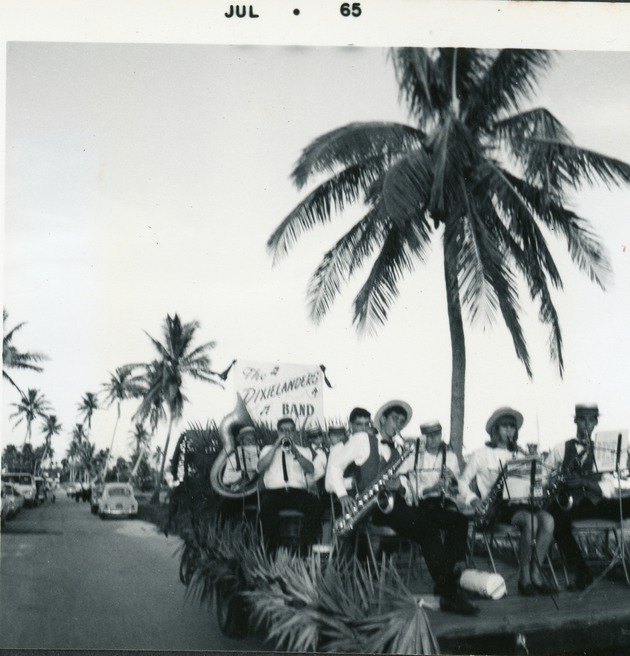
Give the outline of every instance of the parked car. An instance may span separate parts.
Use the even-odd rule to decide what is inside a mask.
[[[25,501],[24,497],[19,493],[15,485],[11,483],[5,483],[3,486],[3,493],[7,508],[6,519],[11,519],[16,516],[24,505]]]
[[[5,522],[8,517],[9,513],[9,503],[8,498],[5,497],[5,487],[3,483],[0,488],[0,526],[4,526]]]
[[[124,516],[128,517],[137,515],[138,509],[138,504],[133,491],[133,487],[127,483],[108,483],[104,486],[102,494],[98,502],[98,513],[102,520],[109,516]]]
[[[10,473],[2,474],[1,478],[3,483],[10,483],[15,486],[15,490],[24,497],[25,504],[30,506],[37,505],[38,501],[37,502],[36,486],[33,475],[26,473],[14,472],[16,473]]]

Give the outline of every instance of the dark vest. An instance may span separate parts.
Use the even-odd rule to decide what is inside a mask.
[[[577,447],[578,443],[576,439],[571,439],[566,442],[562,468],[563,473],[566,473],[569,468],[581,475],[586,476],[598,475],[594,460],[592,456],[593,449],[587,455],[582,454],[583,459],[580,467],[572,466],[578,454]],[[590,489],[586,491],[580,488],[571,491],[576,506],[585,497],[595,504],[601,500],[602,496],[601,491],[597,493]]]
[[[389,462],[381,458],[378,448],[379,442],[378,438],[372,434],[368,433],[370,452],[366,461],[361,465],[354,465],[351,472],[355,479],[357,488],[359,494],[363,493],[367,488],[377,480],[382,472],[387,466]],[[392,447],[390,459],[396,457],[397,453],[396,449]],[[348,474],[352,468],[348,468]]]

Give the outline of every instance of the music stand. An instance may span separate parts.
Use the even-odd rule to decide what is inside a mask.
[[[529,509],[530,523],[530,557],[529,566],[535,566],[551,590],[555,587],[549,575],[543,569],[538,557],[535,524],[535,515],[537,511],[537,505],[543,501],[544,497],[543,476],[544,470],[550,468],[537,456],[528,456],[511,463],[513,486],[513,491],[519,491],[519,498],[524,499],[523,493],[527,482],[524,476],[529,475],[529,480],[527,500]],[[505,493],[509,501],[511,497],[509,486],[510,474],[508,470],[506,477],[506,488]],[[551,598],[556,608],[559,609],[555,592],[551,592],[547,595]],[[520,482],[515,486],[513,485],[516,481]]]
[[[592,588],[608,574],[614,567],[620,563],[622,564],[627,584],[630,584],[630,578],[626,562],[628,555],[626,549],[624,532],[623,499],[622,492],[620,458],[621,452],[622,434],[620,433],[618,437],[616,456],[615,470],[614,474],[616,478],[617,486],[617,497],[619,509],[619,520],[611,520],[614,525],[614,530],[619,532],[616,533],[617,543],[617,547],[613,555],[611,560],[604,570],[594,579],[592,584],[581,593],[580,599]]]

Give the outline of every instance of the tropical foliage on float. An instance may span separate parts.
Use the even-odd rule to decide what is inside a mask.
[[[423,654],[439,653],[439,646],[431,630],[426,613],[418,596],[409,591],[391,561],[384,558],[376,568],[352,558],[333,557],[323,561],[317,556],[302,558],[282,548],[274,555],[267,553],[253,527],[244,521],[219,525],[217,520],[209,519],[195,524],[187,536],[181,551],[180,571],[190,599],[199,603],[216,604],[241,608],[234,615],[251,629],[263,629],[268,640],[276,649],[297,652],[325,651],[332,652]],[[221,624],[221,608],[217,609]]]

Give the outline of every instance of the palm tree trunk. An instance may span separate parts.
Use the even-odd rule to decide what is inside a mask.
[[[109,459],[111,455],[113,448],[114,441],[121,413],[120,402],[118,402],[117,405],[117,419],[116,419],[110,444],[110,447],[106,457],[102,473],[103,482],[105,482],[105,478],[107,473]]]
[[[447,221],[445,225],[444,244],[444,271],[446,287],[447,308],[451,341],[452,362],[451,387],[450,444],[458,459],[461,468],[463,464],[462,452],[463,448],[463,435],[465,400],[466,355],[464,330],[457,274],[457,253],[454,235],[450,234],[454,229],[451,225],[451,221]]]
[[[151,503],[159,503],[159,497],[163,479],[166,461],[174,420],[174,416],[172,410],[169,410],[169,422],[166,440],[159,474],[154,493],[151,499]]]

